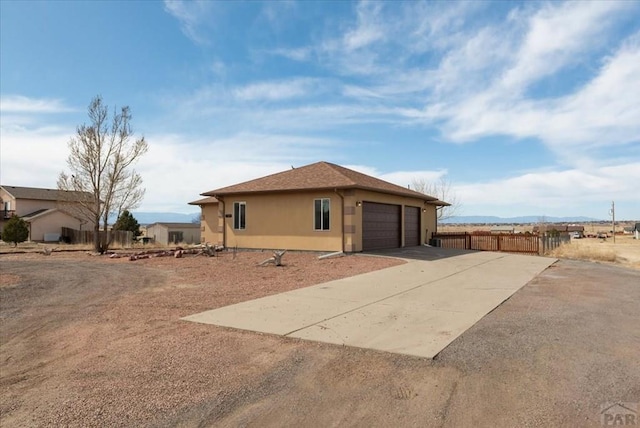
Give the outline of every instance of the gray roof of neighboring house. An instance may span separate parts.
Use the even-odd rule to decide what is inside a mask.
[[[45,200],[50,201],[71,201],[88,200],[93,199],[93,195],[89,192],[67,191],[59,190],[55,189],[37,188],[14,186],[0,185],[0,187],[17,199]]]
[[[168,228],[176,229],[183,228],[199,228],[202,226],[198,223],[186,223],[166,222],[157,222],[152,224],[146,225],[147,229],[153,226],[157,225],[164,226]]]
[[[491,230],[500,231],[507,231],[512,230],[516,227],[512,225],[495,225],[493,226],[492,226]]]
[[[54,209],[40,209],[38,210],[33,212],[25,215],[21,217],[25,220],[28,220],[41,214],[51,210],[56,210]]]

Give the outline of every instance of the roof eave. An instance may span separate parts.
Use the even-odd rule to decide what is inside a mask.
[[[221,189],[222,191],[215,190],[207,192],[201,193],[202,196],[212,196],[217,198],[232,195],[267,194],[285,193],[306,192],[333,190],[339,190],[354,189],[370,191],[379,193],[388,194],[422,200],[426,203],[430,203],[439,202],[444,204],[448,204],[442,201],[438,201],[437,198],[427,195],[411,194],[398,190],[398,191],[355,185],[343,185],[341,186],[329,186],[312,188],[290,189],[265,190],[251,191],[225,191]]]
[[[439,200],[431,200],[433,201],[428,201],[427,204],[444,207],[447,206],[451,206],[451,204],[447,202]]]

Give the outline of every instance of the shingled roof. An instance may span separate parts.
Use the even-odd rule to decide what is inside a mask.
[[[202,205],[218,203],[219,202],[217,198],[210,196],[211,197],[207,197],[194,201],[187,203],[190,205]]]
[[[46,200],[49,201],[74,201],[89,200],[93,199],[93,195],[87,192],[67,191],[53,189],[37,188],[2,185],[0,186],[16,199]]]
[[[436,198],[399,186],[329,162],[318,162],[312,164],[226,187],[202,193],[203,196],[222,196],[231,194],[264,193],[286,192],[312,190],[339,189],[361,189],[416,198],[426,201],[438,201]]]

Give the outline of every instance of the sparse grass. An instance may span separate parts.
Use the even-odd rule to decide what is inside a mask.
[[[604,247],[597,247],[585,245],[580,245],[573,241],[572,243],[564,244],[551,252],[550,255],[554,257],[593,261],[616,262],[616,252],[612,248]]]
[[[618,235],[614,244],[612,237],[605,240],[592,238],[576,240],[572,240],[570,244],[566,244],[553,251],[551,255],[555,257],[613,263],[619,264],[636,269],[640,269],[640,241],[635,239],[631,236],[622,236]]]

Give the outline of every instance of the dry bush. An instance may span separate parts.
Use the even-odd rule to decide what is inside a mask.
[[[552,251],[551,254],[553,257],[574,259],[593,261],[616,262],[616,254],[615,250],[609,247],[602,247],[581,245],[573,241],[572,243],[564,244]]]

